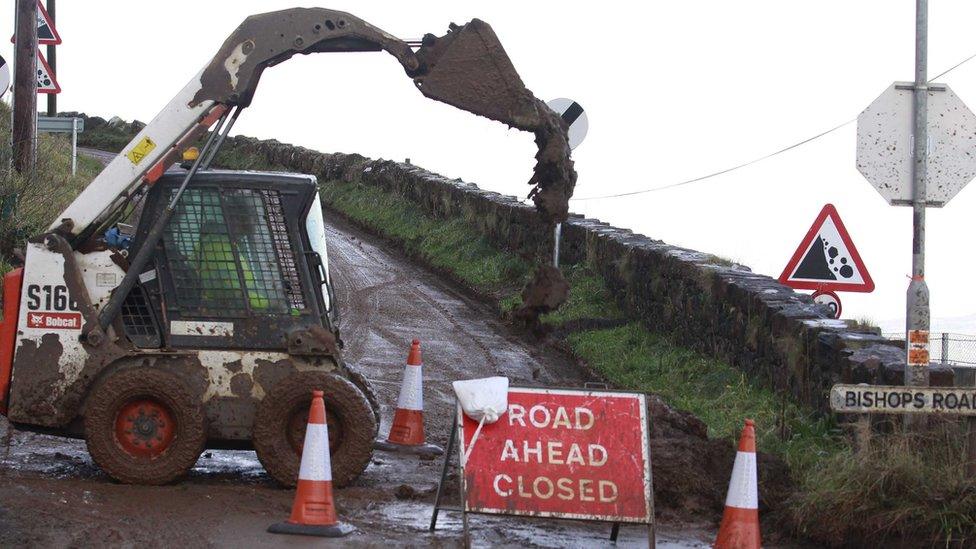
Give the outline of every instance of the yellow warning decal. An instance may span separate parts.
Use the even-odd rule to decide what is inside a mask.
[[[126,155],[134,165],[138,165],[150,152],[156,148],[156,144],[148,137],[145,137],[130,151]]]

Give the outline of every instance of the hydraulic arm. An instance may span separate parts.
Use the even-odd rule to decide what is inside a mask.
[[[129,202],[139,196],[185,148],[219,120],[213,136],[225,129],[218,139],[211,138],[196,165],[188,174],[188,180],[202,162],[209,162],[230,126],[224,127],[231,109],[236,109],[230,123],[250,103],[263,70],[301,53],[386,51],[395,57],[423,95],[534,134],[538,150],[530,194],[548,226],[565,220],[576,179],[563,120],[525,87],[489,24],[476,19],[462,26],[452,25],[444,36],[425,35],[417,51],[405,42],[348,13],[319,8],[295,8],[248,17],[224,43],[216,55],[123,150],[50,227],[76,247],[115,220]],[[124,279],[98,317],[101,330],[106,329],[149,258],[148,251],[133,258]],[[159,220],[160,230],[151,232],[141,250],[152,250],[169,215]],[[540,268],[536,281],[546,279],[548,287],[558,272]],[[90,343],[97,343],[98,336],[89,330]],[[562,298],[541,301],[558,305]]]

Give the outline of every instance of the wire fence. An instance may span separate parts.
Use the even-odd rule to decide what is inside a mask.
[[[972,335],[949,333],[930,333],[930,356],[931,362],[940,364],[976,367],[976,336]],[[905,333],[887,333],[883,336],[893,340],[904,340]]]

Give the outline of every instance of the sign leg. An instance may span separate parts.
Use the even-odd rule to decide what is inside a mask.
[[[448,473],[451,457],[453,454],[458,429],[456,420],[450,432],[447,449],[445,453],[441,479],[437,489],[431,521],[429,528],[430,531],[434,531],[436,527],[436,523],[442,499],[444,488]]]
[[[76,175],[77,167],[77,139],[78,119],[73,117],[72,122],[72,175]],[[51,94],[52,98],[55,95]]]
[[[612,526],[610,537],[610,541],[616,543],[619,533],[620,523],[614,522]]]
[[[971,478],[976,477],[976,416],[967,417],[968,434],[967,439],[967,455],[966,474]]]
[[[866,456],[870,448],[871,434],[872,427],[870,414],[858,414],[855,427],[855,443],[856,453],[861,456]]]

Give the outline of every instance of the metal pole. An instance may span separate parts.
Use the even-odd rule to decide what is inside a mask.
[[[208,170],[217,152],[223,144],[226,138],[239,117],[242,107],[236,106],[232,116],[226,126],[224,130],[220,135],[215,145],[208,154],[201,164],[201,170]]]
[[[928,0],[916,0],[916,39],[915,78],[913,96],[914,152],[913,173],[913,222],[912,277],[907,293],[906,344],[906,357],[905,386],[928,386],[929,362],[929,350],[928,333],[930,325],[929,292],[924,276],[926,193],[928,140],[927,129],[927,38]]]
[[[52,76],[57,76],[57,65],[56,46],[52,45],[47,45],[47,60],[53,74]],[[57,94],[51,93],[47,95],[47,116],[52,117],[57,116]],[[51,20],[52,25],[56,25],[55,4],[55,0],[47,0],[46,5],[46,9]]]
[[[77,136],[78,118],[72,118],[72,176],[76,175],[77,161]]]
[[[941,364],[945,365],[948,364],[949,350],[949,334],[944,332],[941,335]]]
[[[556,223],[554,230],[554,241],[553,262],[553,266],[557,268],[559,267],[559,258],[561,239],[561,229],[562,223]]]
[[[13,105],[12,147],[14,168],[21,173],[33,171],[36,161],[37,71],[37,26],[36,22],[37,12],[37,0],[17,0],[16,9],[14,64],[15,63]]]

